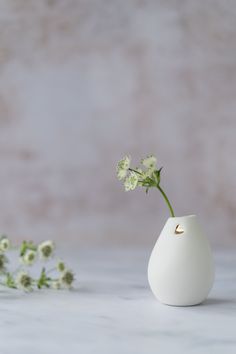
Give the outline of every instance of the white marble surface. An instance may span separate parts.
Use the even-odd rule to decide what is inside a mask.
[[[22,353],[27,354],[61,354],[70,353],[93,354],[115,354],[198,353],[236,353],[236,258],[233,251],[216,254],[217,267],[216,282],[209,298],[203,305],[185,308],[178,308],[166,306],[159,303],[154,299],[147,285],[146,272],[146,265],[150,251],[104,250],[103,251],[85,252],[76,255],[70,254],[71,265],[77,272],[77,279],[76,290],[69,292],[42,291],[31,294],[0,290],[0,354]]]

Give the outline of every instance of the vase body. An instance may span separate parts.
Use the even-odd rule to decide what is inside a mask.
[[[168,305],[179,306],[189,306],[198,304],[206,299],[212,287],[214,280],[214,263],[209,243],[202,231],[198,223],[195,215],[179,217],[170,217],[167,221],[155,245],[150,258],[148,266],[148,278],[151,289],[156,298],[161,302]]]

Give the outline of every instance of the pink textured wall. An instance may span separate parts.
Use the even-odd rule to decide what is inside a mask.
[[[147,198],[143,191],[125,193],[115,177],[115,162],[126,153],[130,153],[136,161],[146,153],[154,153],[164,167],[163,182],[178,215],[197,213],[214,245],[230,245],[236,241],[236,138],[235,96],[236,90],[236,3],[232,1],[134,0],[123,1],[109,0],[47,0],[40,1],[6,0],[0,2],[0,152],[0,229],[16,238],[30,237],[38,239],[49,237],[83,246],[93,244],[145,244],[151,247],[168,215],[165,206],[155,190]]]

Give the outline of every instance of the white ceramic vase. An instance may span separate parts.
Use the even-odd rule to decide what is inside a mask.
[[[198,304],[204,301],[207,297],[212,287],[214,280],[214,264],[210,247],[208,240],[202,232],[195,215],[179,217],[170,217],[167,221],[155,245],[150,258],[148,268],[148,278],[151,289],[153,293],[159,301],[167,305],[180,306],[189,306]]]

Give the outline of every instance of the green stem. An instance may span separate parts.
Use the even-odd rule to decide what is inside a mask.
[[[163,190],[158,184],[157,186],[158,190],[159,190],[163,197],[165,201],[166,202],[170,212],[171,217],[172,217],[176,216],[174,215],[174,211],[167,196]]]
[[[161,193],[165,201],[166,202],[170,212],[171,217],[172,217],[176,216],[174,215],[174,211],[169,200],[167,196],[163,190],[158,183],[156,186],[159,190]],[[136,170],[135,169],[129,168],[129,171],[132,171],[140,175],[141,175],[143,174]],[[158,171],[161,171],[162,167],[161,169]]]
[[[130,168],[129,167],[129,171],[132,171],[140,175],[142,175],[142,173],[134,169]]]

